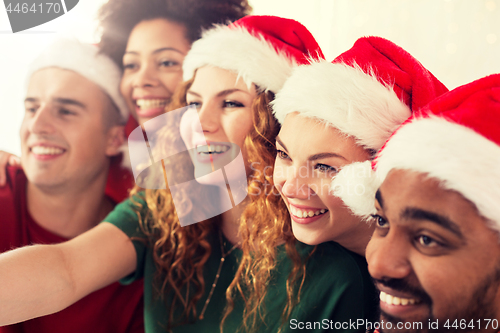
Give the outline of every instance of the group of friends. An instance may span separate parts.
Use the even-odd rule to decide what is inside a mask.
[[[21,133],[22,151],[18,166],[6,152],[2,154],[4,181],[0,197],[0,332],[120,332],[368,332],[499,332],[500,309],[500,74],[493,74],[449,91],[439,80],[406,51],[383,37],[364,37],[330,63],[311,34],[300,22],[275,16],[251,16],[247,0],[110,0],[99,12],[102,34],[100,45],[86,45],[74,40],[60,40],[49,47],[30,65]],[[153,124],[161,125],[154,140],[142,138],[148,156],[173,156],[181,145],[189,154],[161,160],[160,174],[166,188],[135,185],[133,151],[128,152],[126,137],[135,130],[142,137]],[[245,181],[240,185],[226,166],[239,158]],[[202,215],[207,202],[216,207],[216,214]]]

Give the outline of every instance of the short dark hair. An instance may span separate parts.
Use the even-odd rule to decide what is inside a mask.
[[[215,24],[225,24],[239,19],[250,13],[252,9],[247,0],[110,0],[101,7],[98,13],[98,18],[100,22],[101,38],[99,45],[102,52],[110,57],[122,68],[122,58],[125,51],[129,35],[134,27],[140,22],[159,18],[163,18],[183,25],[186,29],[186,37],[191,43],[200,38],[201,32]]]

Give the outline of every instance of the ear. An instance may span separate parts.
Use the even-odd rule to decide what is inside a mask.
[[[120,153],[120,147],[124,144],[125,140],[125,137],[124,126],[120,126],[116,125],[118,126],[113,126],[108,129],[107,138],[106,155],[108,156],[112,156],[116,155]]]

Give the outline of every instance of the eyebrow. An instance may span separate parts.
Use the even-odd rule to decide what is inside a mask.
[[[384,201],[380,190],[379,188],[376,192],[375,197],[379,204],[382,209],[384,208]]]
[[[173,51],[181,54],[184,55],[184,53],[179,50],[175,48],[169,47],[163,47],[165,48],[160,48],[153,51],[152,54],[155,54],[160,53],[164,51]],[[123,54],[130,54],[139,55],[139,52],[137,51],[127,51]]]
[[[278,135],[277,137],[276,135],[276,141],[287,151],[288,151],[285,145],[281,140]]]
[[[401,215],[404,219],[426,220],[435,223],[457,235],[458,237],[463,238],[463,235],[458,225],[446,217],[442,215],[432,212],[421,209],[420,208],[408,207],[404,211]]]
[[[54,98],[53,101],[60,104],[69,105],[73,105],[81,108],[86,110],[87,108],[88,107],[84,104],[76,100],[67,98]],[[25,97],[24,103],[29,102],[36,103],[40,101],[36,98],[30,97],[26,98]]]
[[[223,96],[228,95],[234,92],[241,92],[249,94],[248,92],[235,88],[233,89],[227,89],[217,93],[216,97],[220,97]],[[187,93],[201,98],[201,95],[198,93],[191,90],[188,90]]]
[[[329,152],[324,152],[326,153],[320,153],[312,155],[307,158],[307,160],[312,161],[319,159],[335,157],[337,158],[341,158],[345,160],[346,160],[344,157],[338,154]],[[277,135],[276,140],[284,149],[288,151],[286,147],[280,138]]]

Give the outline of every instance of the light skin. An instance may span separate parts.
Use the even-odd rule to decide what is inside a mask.
[[[137,263],[135,248],[128,236],[116,227],[108,223],[101,223],[89,231],[65,243],[54,245],[37,245],[14,250],[0,255],[0,303],[2,307],[0,314],[0,326],[59,311],[77,301],[88,294],[109,284],[135,271]],[[222,140],[242,144],[243,137],[252,127],[247,120],[252,121],[251,115],[252,109],[247,104],[256,96],[255,87],[248,87],[236,80],[236,74],[229,72],[227,78],[221,69],[209,69],[206,78],[211,84],[203,80],[205,70],[201,69],[196,74],[188,101],[192,103],[199,103],[200,118],[207,140]],[[237,221],[246,203],[246,200],[235,208],[222,214],[222,232],[235,245],[239,240],[237,233],[238,226]],[[218,93],[233,89],[239,90],[222,96]],[[37,284],[33,284],[33,275],[35,271],[37,278]],[[234,119],[237,115],[239,122],[235,126]],[[232,127],[237,127],[238,131],[233,131]]]
[[[442,331],[454,331],[453,327],[447,328],[442,327],[448,319],[451,326],[457,318],[459,326],[461,320],[468,324],[463,331],[478,332],[496,332],[492,325],[486,330],[486,319],[500,319],[500,251],[499,234],[488,227],[487,221],[479,214],[474,204],[463,197],[460,193],[442,188],[439,181],[420,173],[406,170],[392,170],[378,190],[376,205],[377,213],[375,217],[377,227],[366,251],[366,256],[370,272],[382,294],[380,305],[382,311],[381,320],[397,322],[423,322],[423,332],[432,331],[428,329],[428,321],[434,322],[438,320]],[[387,330],[383,332],[414,332],[415,330]],[[476,326],[470,328],[471,321]],[[478,329],[478,320],[482,329]],[[390,295],[389,299],[383,294]]]
[[[36,72],[31,77],[25,101],[25,115],[20,129],[22,156],[21,163],[28,180],[27,191],[28,210],[36,222],[50,231],[67,238],[71,238],[89,229],[99,222],[112,207],[111,202],[103,195],[109,166],[109,157],[119,153],[118,148],[124,141],[122,125],[105,126],[103,118],[112,106],[109,97],[96,85],[82,76],[74,72],[57,68],[47,68]]]
[[[183,25],[160,18],[141,22],[135,26],[130,35],[123,59],[124,71],[121,83],[120,89],[134,118],[141,124],[163,113],[165,106],[169,103],[176,88],[182,81],[182,63],[192,44],[185,38],[186,30]]]
[[[110,155],[116,154],[123,140],[123,126],[105,126],[103,120],[104,108],[110,107],[110,101],[96,85],[75,73],[59,69],[49,68],[34,73],[30,81],[25,104],[26,112],[21,131],[23,158],[22,163],[28,178],[28,209],[35,220],[45,228],[72,240],[56,245],[35,245],[0,254],[0,278],[3,282],[0,287],[0,302],[2,306],[0,313],[0,326],[6,325],[59,311],[89,294],[113,282],[135,270],[136,256],[133,244],[123,232],[111,224],[102,223],[92,229],[111,209],[111,204],[103,197]],[[51,146],[50,151],[33,148],[39,145]],[[38,283],[32,283],[35,275]]]
[[[188,149],[194,148],[199,140],[198,136],[202,134],[207,142],[229,142],[238,145],[242,150],[243,159],[249,175],[249,165],[244,146],[244,140],[253,127],[252,104],[257,95],[255,86],[248,87],[242,79],[238,79],[236,74],[227,70],[215,67],[205,66],[197,70],[194,82],[187,92],[186,103],[198,107],[198,116],[204,133],[197,133],[193,131],[186,131],[181,135]],[[237,220],[243,211],[248,200],[244,200],[241,204],[222,214],[223,231],[231,242],[236,243],[240,240],[237,235],[238,225]]]
[[[335,241],[353,252],[363,255],[373,228],[352,214],[339,198],[330,194],[330,185],[332,178],[336,176],[341,167],[354,162],[364,161],[370,158],[370,152],[356,144],[354,139],[343,134],[336,129],[317,120],[301,116],[297,111],[287,115],[276,140],[277,154],[274,171],[274,181],[291,214],[292,228],[294,235],[298,240],[307,244],[314,245],[329,241]],[[303,217],[305,213],[309,213],[307,217]]]
[[[141,22],[135,26],[129,37],[125,54],[123,58],[124,70],[120,88],[122,94],[133,117],[141,124],[164,112],[164,108],[169,103],[175,89],[182,80],[182,61],[192,45],[185,37],[186,30],[183,25],[160,18]],[[19,158],[7,152],[0,151],[0,186],[4,186],[6,181],[5,166],[19,164]]]

